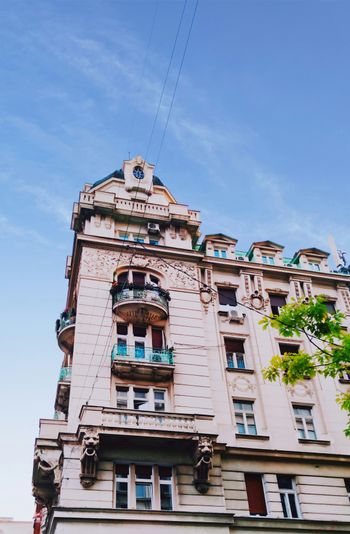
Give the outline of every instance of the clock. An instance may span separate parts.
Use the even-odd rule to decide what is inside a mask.
[[[140,180],[144,178],[144,172],[142,167],[140,166],[135,166],[133,170],[133,174],[136,179]]]

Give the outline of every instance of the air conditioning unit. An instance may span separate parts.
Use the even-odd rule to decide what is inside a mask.
[[[241,314],[239,310],[235,309],[230,309],[228,313],[228,318],[229,322],[237,322],[243,325],[245,314]]]
[[[158,223],[148,223],[147,227],[148,229],[148,233],[153,234],[159,234],[160,232],[160,227]]]

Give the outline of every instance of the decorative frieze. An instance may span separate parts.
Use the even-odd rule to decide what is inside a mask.
[[[134,254],[132,260],[132,265],[146,269],[151,269],[166,276],[170,287],[195,290],[198,289],[197,274],[196,265],[185,262],[169,260],[165,263],[161,259],[139,254]],[[98,249],[84,248],[82,254],[80,276],[89,276],[111,281],[114,270],[118,267],[128,266],[130,263],[131,254]]]
[[[128,412],[124,410],[120,411],[106,411],[102,415],[102,425],[121,428],[125,428],[145,430],[180,432],[196,432],[195,422],[193,416],[182,416],[143,413],[137,414]]]

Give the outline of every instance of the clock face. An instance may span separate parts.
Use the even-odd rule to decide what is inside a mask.
[[[135,178],[140,180],[144,178],[144,172],[141,166],[135,166],[133,170],[133,174]]]

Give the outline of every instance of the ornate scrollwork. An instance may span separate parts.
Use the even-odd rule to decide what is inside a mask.
[[[212,466],[213,451],[213,447],[212,440],[208,437],[203,437],[198,438],[199,439],[194,456],[194,485],[198,492],[203,493],[207,493],[210,484],[209,481],[209,473]]]
[[[88,488],[92,486],[95,482],[97,477],[97,472],[98,456],[97,452],[99,448],[99,434],[92,429],[88,429],[85,433],[83,440],[83,451],[80,459],[81,463],[81,468],[80,479],[81,483],[84,488]]]

